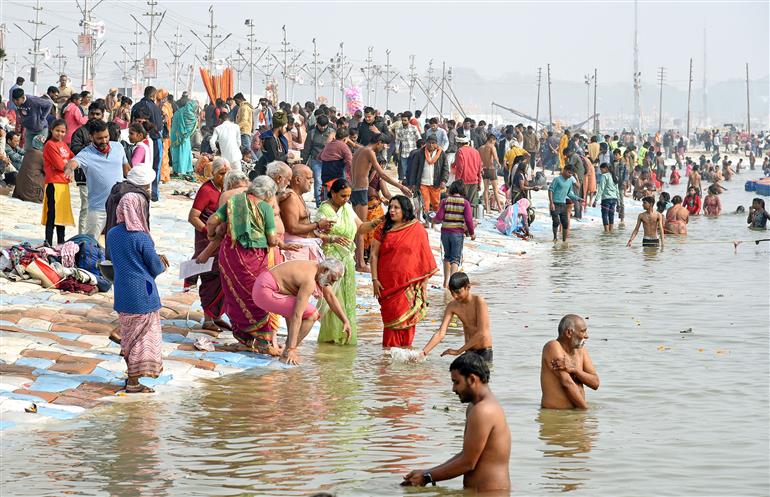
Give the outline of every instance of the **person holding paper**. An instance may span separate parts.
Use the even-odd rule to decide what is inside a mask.
[[[212,163],[212,177],[201,186],[196,194],[195,199],[188,216],[188,221],[195,229],[195,241],[193,259],[199,258],[209,245],[207,234],[206,223],[210,217],[217,209],[223,186],[224,178],[230,169],[229,161],[218,156]],[[205,318],[201,329],[211,331],[217,334],[224,329],[232,329],[222,318],[224,307],[224,298],[220,276],[218,259],[216,252],[210,255],[214,257],[213,267],[210,271],[187,278],[184,283],[185,289],[195,285],[200,277],[200,284],[198,291]]]

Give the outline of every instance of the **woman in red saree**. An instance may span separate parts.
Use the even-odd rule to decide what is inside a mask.
[[[428,279],[438,270],[428,240],[428,236],[423,226],[415,218],[412,202],[402,194],[392,197],[382,228],[378,230],[372,243],[370,257],[374,294],[379,300],[384,327],[383,347],[411,347],[414,336],[416,324],[427,314],[426,288]]]
[[[218,209],[220,196],[222,192],[224,177],[230,169],[230,164],[219,156],[213,162],[211,179],[203,183],[196,194],[194,202],[187,219],[195,229],[195,245],[193,257],[200,262],[204,262],[213,255],[214,261],[211,271],[194,276],[185,280],[185,288],[195,285],[200,277],[199,294],[205,317],[202,328],[217,333],[221,332],[222,328],[229,329],[229,325],[221,319],[224,311],[224,298],[220,278],[218,258],[216,253],[209,254],[206,250],[209,245],[207,234],[206,223],[212,214]]]

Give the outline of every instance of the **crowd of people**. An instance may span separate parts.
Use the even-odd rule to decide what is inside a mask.
[[[201,182],[187,217],[195,235],[190,257],[212,267],[185,280],[185,289],[197,289],[205,316],[202,329],[216,336],[227,330],[244,348],[275,356],[292,365],[301,361],[297,348],[320,319],[319,343],[357,344],[355,272],[371,272],[372,292],[380,303],[384,347],[412,348],[416,326],[426,316],[428,280],[439,271],[425,231],[440,223],[444,286],[453,295],[440,327],[420,352],[424,357],[442,341],[453,317],[463,322],[465,345],[445,350],[441,355],[459,355],[450,368],[456,392],[463,402],[472,402],[463,452],[444,465],[406,475],[404,484],[421,485],[465,474],[467,485],[480,489],[506,488],[510,438],[500,407],[487,386],[493,353],[486,301],[472,292],[469,277],[460,271],[465,237],[475,238],[477,221],[492,210],[503,216],[512,207],[527,239],[532,216],[531,192],[547,188],[554,241],[568,239],[571,217],[582,218],[586,206],[600,206],[604,231],[613,231],[616,217],[624,222],[626,199],[642,200],[643,209],[628,242],[629,246],[643,227],[643,246],[663,247],[666,234],[685,235],[690,215],[720,216],[723,185],[747,167],[721,155],[727,148],[745,150],[750,171],[763,156],[762,169],[770,176],[770,135],[709,130],[695,135],[708,152],[694,160],[687,155],[690,139],[673,130],[640,137],[625,130],[614,135],[508,125],[497,128],[483,121],[424,119],[420,111],[382,112],[367,106],[347,117],[328,105],[276,103],[262,97],[255,108],[241,93],[202,106],[184,92],[179,98],[148,85],[137,103],[112,87],[104,98],[73,90],[66,75],[49,88],[43,96],[27,95],[22,77],[10,91],[7,104],[0,102],[0,158],[6,183],[14,186],[13,197],[41,204],[46,246],[64,245],[67,226],[75,226],[69,187],[74,180],[80,197],[78,233],[104,243],[115,289],[114,308],[120,316],[120,332],[109,337],[120,344],[128,367],[127,393],[150,392],[138,379],[157,376],[162,371],[160,301],[155,278],[169,268],[168,258],[156,252],[150,229],[150,205],[160,199],[159,184],[176,177]],[[568,314],[559,325],[558,338],[544,347],[541,378],[544,408],[586,407],[583,385],[598,389],[599,379],[584,345],[588,335],[584,319]],[[747,221],[753,229],[765,229],[769,217],[759,197],[751,205]],[[664,184],[675,185],[687,177],[686,197],[665,193]],[[284,345],[276,336],[281,315],[289,332]],[[483,453],[484,463],[471,467],[469,461]],[[548,186],[545,174],[549,169],[555,174]],[[314,199],[310,208],[303,198],[308,193]]]

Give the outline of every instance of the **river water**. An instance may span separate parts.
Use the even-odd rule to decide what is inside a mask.
[[[769,453],[768,279],[768,244],[741,244],[735,254],[732,244],[709,242],[759,238],[768,234],[747,231],[744,216],[726,214],[717,219],[693,218],[686,241],[670,239],[664,251],[642,251],[640,235],[633,249],[624,247],[633,224],[604,236],[598,223],[583,223],[568,244],[551,244],[547,227],[527,255],[508,260],[499,270],[473,276],[490,305],[495,351],[491,385],[505,409],[512,434],[511,478],[516,495],[637,496],[749,496],[768,495]],[[163,496],[220,495],[309,495],[322,489],[343,496],[378,495],[462,495],[460,479],[431,488],[405,491],[397,485],[406,471],[438,464],[460,449],[465,411],[451,391],[447,359],[434,356],[420,365],[391,364],[379,346],[379,315],[362,318],[358,348],[306,345],[304,367],[288,370],[254,371],[209,381],[170,394],[102,407],[77,419],[30,431],[4,433],[2,441],[2,495]],[[590,409],[584,412],[540,410],[539,366],[541,346],[555,335],[558,321],[564,313],[577,313],[588,318],[590,338],[587,345],[602,381],[600,390],[587,392]],[[751,195],[742,191],[743,174],[721,198],[726,211],[750,204]],[[428,325],[440,319],[442,296],[434,293]],[[447,347],[462,343],[460,330],[448,333]],[[422,329],[414,342],[420,346],[429,338],[430,330]]]

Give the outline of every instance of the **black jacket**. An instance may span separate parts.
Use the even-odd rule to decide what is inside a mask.
[[[359,124],[358,129],[359,133],[358,142],[359,143],[364,146],[369,145],[375,135],[370,129],[371,124],[369,124],[363,121]],[[387,126],[383,120],[377,120],[376,118],[373,124],[379,131],[378,135],[379,134],[384,134],[390,136],[388,130]]]
[[[159,133],[163,133],[165,123],[164,122],[161,110],[154,102],[145,97],[133,106],[131,113],[131,120],[134,121],[136,112],[139,108],[145,108],[149,110],[150,116],[150,120]]]
[[[423,148],[418,149],[411,172],[407,180],[407,186],[414,187],[420,187],[421,180],[425,164],[424,146]],[[446,153],[442,151],[434,166],[433,183],[432,187],[439,187],[442,182],[447,183],[449,175],[449,166],[446,157]]]
[[[89,129],[88,128],[89,122],[81,126],[73,133],[71,138],[70,149],[75,156],[82,150],[92,143]],[[77,168],[74,172],[74,177],[77,185],[86,185],[86,179],[85,174],[81,168]]]

